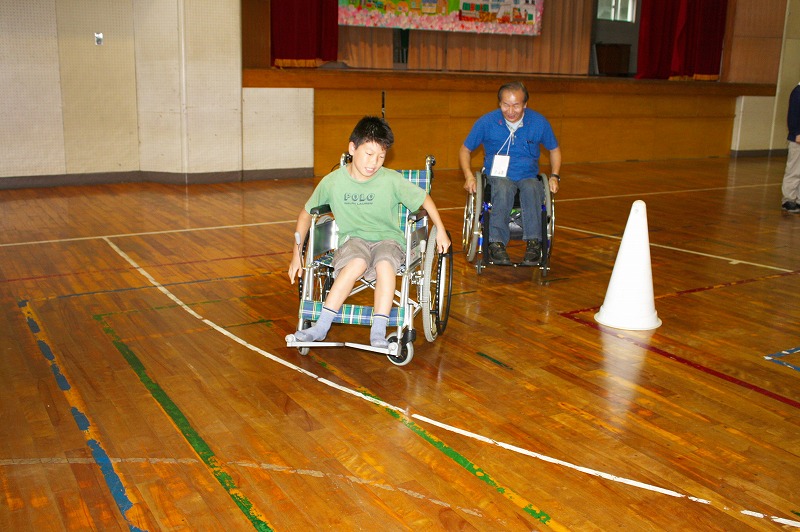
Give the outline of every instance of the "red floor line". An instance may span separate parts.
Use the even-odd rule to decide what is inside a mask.
[[[639,341],[632,338],[615,334],[615,336],[656,354],[723,380],[778,401],[795,408],[800,409],[800,402],[786,397],[761,387],[684,358],[664,350]],[[560,313],[561,316],[572,320],[595,329],[602,332],[607,331],[597,323],[587,321],[576,316],[578,311],[571,311],[573,312]]]

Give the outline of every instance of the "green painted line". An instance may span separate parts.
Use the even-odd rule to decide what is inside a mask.
[[[383,409],[391,416],[402,423],[414,433],[433,446],[447,457],[493,488],[509,500],[515,503],[526,513],[545,525],[558,529],[563,528],[559,523],[551,523],[552,517],[544,511],[539,509],[512,490],[497,483],[489,474],[465,457],[428,432],[404,415],[391,408]],[[363,388],[355,385],[338,369],[315,355],[311,355],[313,360],[318,364],[326,368],[345,382],[349,382],[359,393],[367,397],[383,402],[377,395]]]
[[[257,530],[273,530],[270,526],[257,512],[250,501],[239,491],[230,475],[223,470],[209,446],[191,426],[187,419],[159,385],[148,376],[143,364],[105,321],[105,317],[118,313],[97,314],[94,318],[100,323],[105,333],[111,337],[113,343],[182,433],[188,442],[206,464],[237,505],[245,514]],[[513,491],[497,483],[489,474],[462,455],[409,419],[395,411],[387,408],[388,413],[460,466],[513,502],[517,503],[524,512],[543,524],[549,525],[551,518],[546,512],[538,509]],[[339,374],[337,369],[318,357],[312,356],[317,363],[335,374]],[[504,368],[513,369],[509,366],[478,351],[479,355]],[[358,390],[364,395],[380,401],[379,397],[362,389]],[[179,305],[170,305],[146,310],[156,310],[173,308]],[[259,320],[253,324],[266,322],[271,325],[273,320]],[[226,325],[225,329],[249,324]],[[139,310],[121,312],[139,312]]]
[[[796,515],[800,516],[800,511],[795,511],[793,510],[790,512]]]
[[[244,327],[252,325],[264,325],[269,328],[273,326],[274,321],[270,319],[263,318],[255,321],[241,323],[222,326],[225,329],[231,329],[240,327]]]
[[[505,496],[511,500],[515,501],[519,498],[514,492],[498,484],[489,474],[465,457],[429,433],[424,429],[406,417],[392,409],[386,408],[385,411],[398,420],[415,433],[473,475],[493,488],[499,493]],[[541,523],[546,524],[552,519],[546,512],[535,508],[532,504],[528,503],[521,507],[524,512],[530,515]]]
[[[513,369],[512,367],[498,360],[491,357],[486,354],[481,352],[477,352],[478,355],[487,359],[493,363],[499,366],[509,369]]]
[[[211,471],[213,475],[252,524],[257,531],[272,531],[273,529],[252,503],[237,487],[232,477],[219,463],[212,449],[192,426],[189,421],[160,385],[148,375],[145,367],[141,361],[102,317],[96,315],[94,319],[99,322],[104,333],[109,336],[113,344],[137,375],[144,385],[181,432],[185,439]]]

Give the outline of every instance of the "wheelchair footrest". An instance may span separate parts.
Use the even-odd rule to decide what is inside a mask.
[[[374,347],[374,346],[368,344],[364,344],[349,342],[345,342],[344,346],[374,352],[382,354],[392,355],[396,355],[398,351],[398,344],[395,342],[391,342],[387,348]]]
[[[375,347],[368,344],[363,344],[351,342],[341,342],[319,341],[306,342],[298,341],[292,333],[285,337],[287,347],[294,347],[298,348],[303,347],[348,347],[389,355],[396,355],[398,351],[398,344],[392,341],[387,348]]]
[[[317,341],[307,342],[299,341],[296,339],[294,334],[290,334],[284,337],[288,347],[342,347],[346,345],[345,342],[335,342]]]

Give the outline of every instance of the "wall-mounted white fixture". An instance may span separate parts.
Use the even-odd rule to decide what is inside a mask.
[[[103,45],[104,40],[104,36],[102,32],[96,32],[94,33],[95,43],[97,45]]]

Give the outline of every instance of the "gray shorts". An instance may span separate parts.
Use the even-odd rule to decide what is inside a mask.
[[[395,271],[405,262],[405,252],[395,240],[387,240],[376,242],[371,242],[355,237],[351,237],[335,251],[332,265],[334,269],[334,276],[353,259],[361,258],[367,263],[367,269],[363,276],[367,281],[374,281],[377,275],[375,268],[376,264],[381,261],[386,261],[390,263]]]

